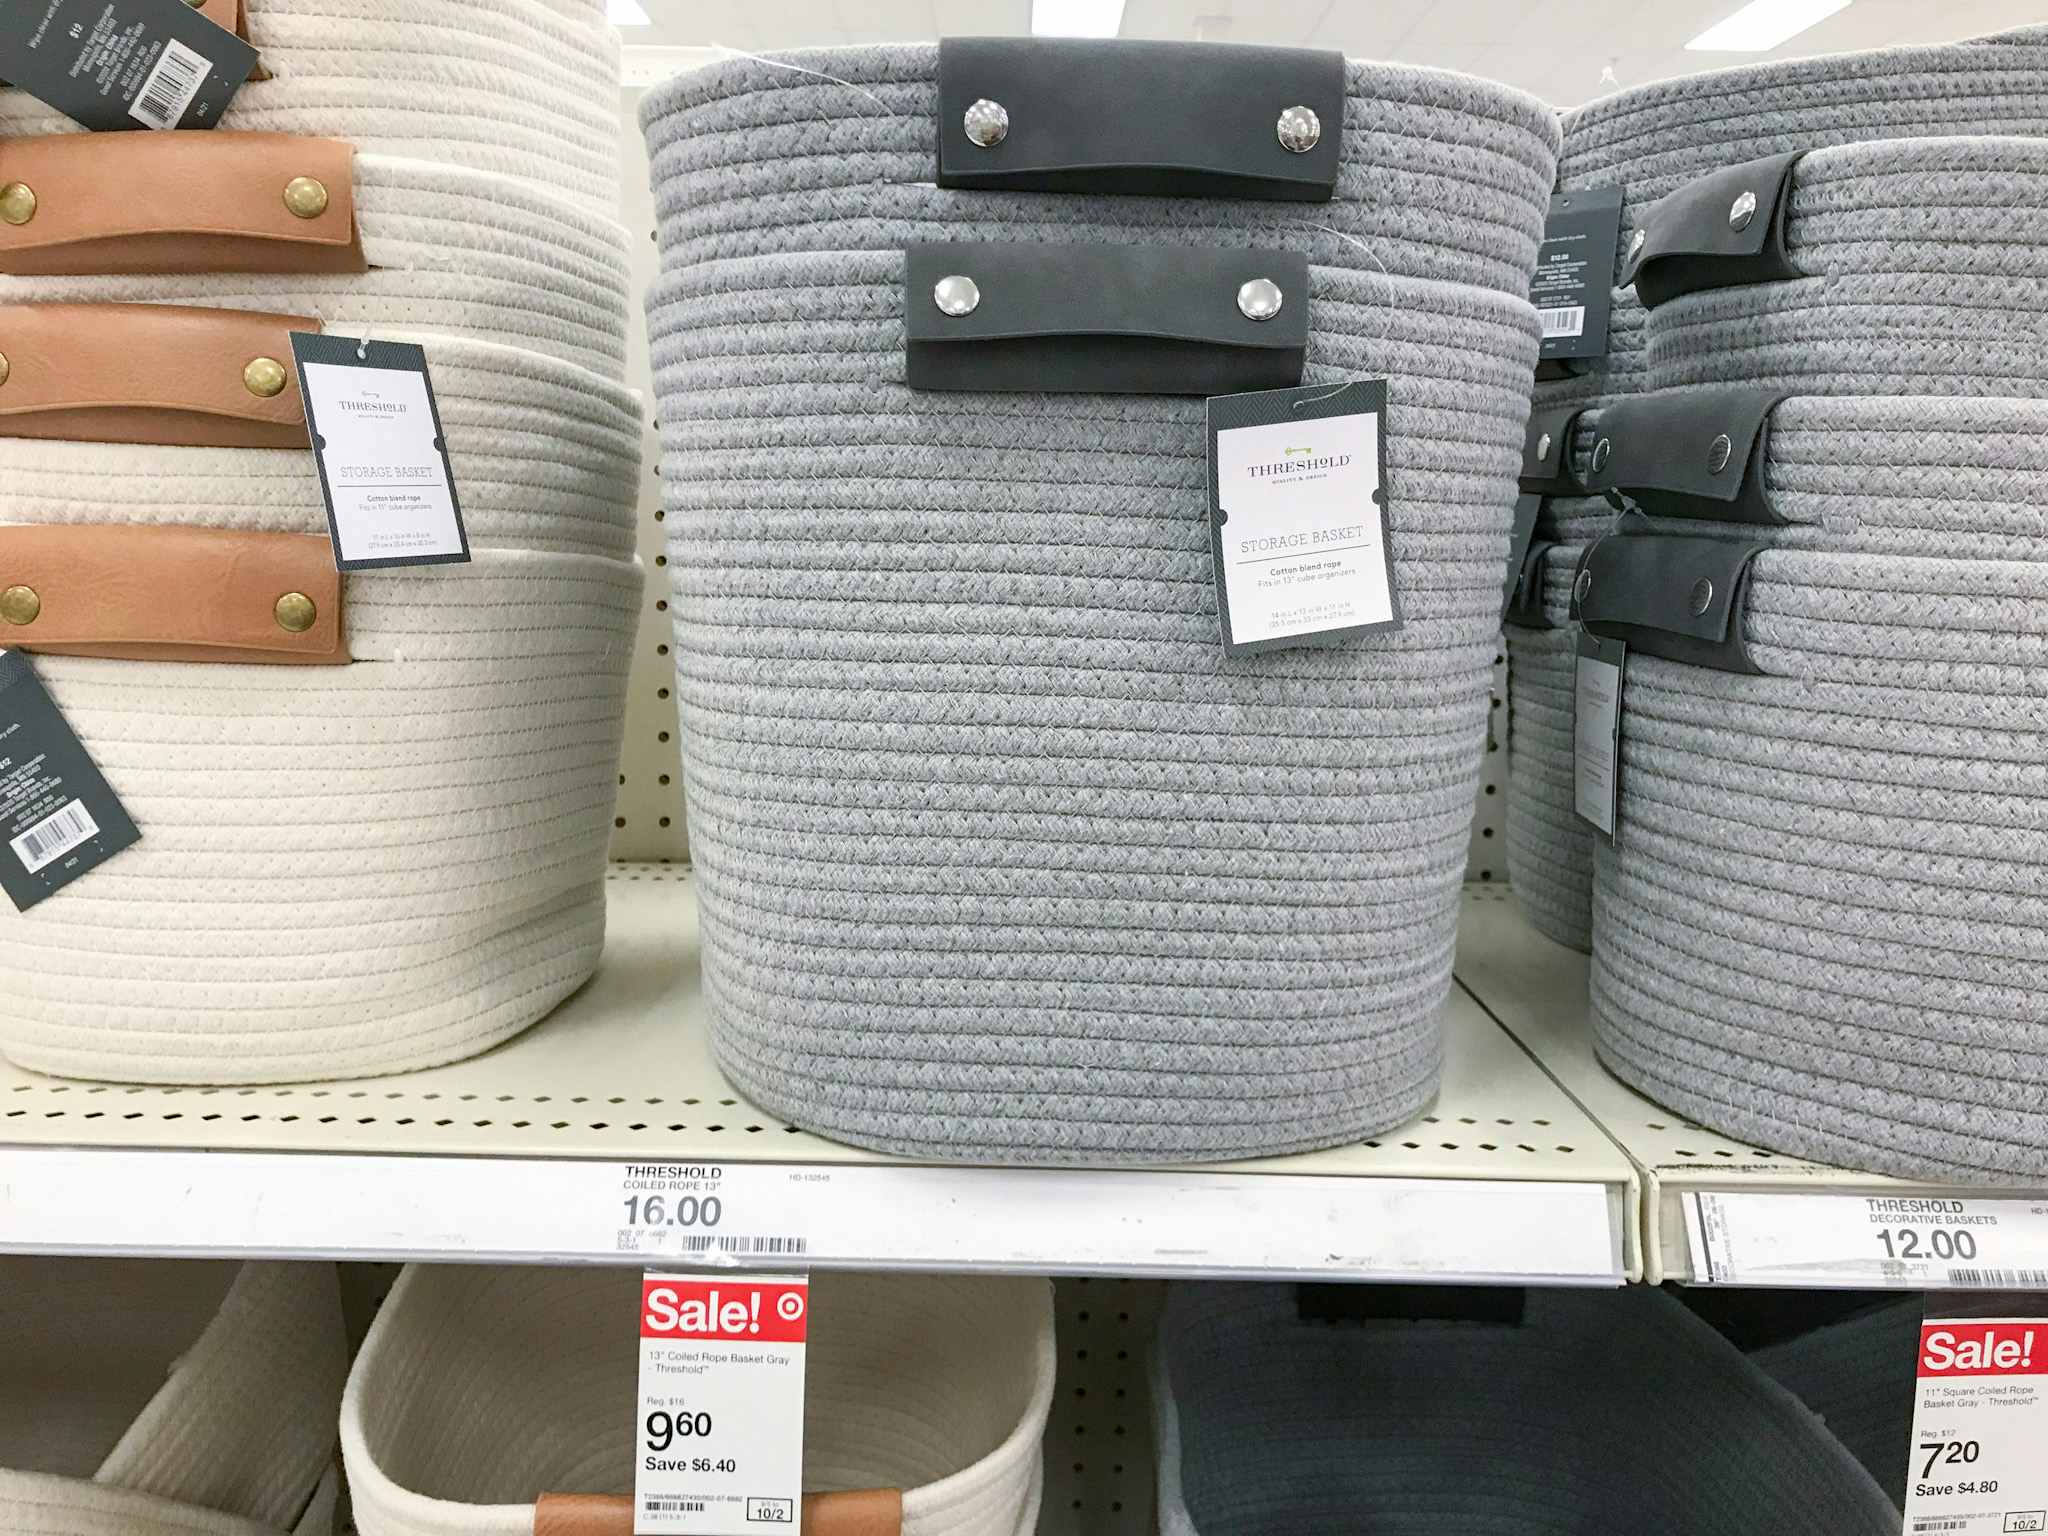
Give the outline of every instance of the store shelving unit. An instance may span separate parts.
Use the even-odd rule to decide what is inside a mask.
[[[59,1082],[0,1067],[0,1246],[32,1251],[636,1262],[680,1257],[765,1265],[797,1255],[815,1266],[961,1268],[1131,1275],[1213,1274],[1614,1284],[1641,1273],[1636,1170],[1582,1108],[1465,994],[1450,1004],[1444,1091],[1428,1117],[1362,1145],[1213,1169],[1003,1169],[924,1166],[839,1145],[796,1130],[740,1098],[708,1053],[698,981],[695,899],[688,875],[668,867],[616,865],[611,875],[610,941],[598,978],[548,1020],[512,1043],[471,1061],[401,1077],[277,1088],[155,1088]],[[701,1215],[707,1196],[720,1202],[718,1225],[677,1226],[679,1214]],[[659,1221],[626,1202],[659,1194]],[[686,1172],[635,1173],[659,1161]]]
[[[1666,1110],[1609,1075],[1596,1058],[1587,1027],[1589,959],[1540,935],[1521,918],[1505,888],[1469,886],[1461,921],[1457,975],[1462,988],[1523,1045],[1625,1151],[1642,1175],[1645,1280],[1705,1283],[1714,1279],[1700,1229],[1703,1196],[1707,1220],[1768,1214],[1771,1202],[1800,1199],[1801,1224],[1814,1234],[1814,1247],[1767,1255],[1753,1248],[1747,1280],[1790,1285],[1913,1285],[1921,1276],[1908,1264],[1881,1275],[1843,1266],[1837,1236],[1845,1221],[1870,1225],[1868,1201],[2003,1197],[2024,1208],[2048,1205],[2048,1192],[1913,1183],[1803,1161],[1723,1137]],[[1822,1271],[1830,1266],[1841,1272],[1832,1280]]]

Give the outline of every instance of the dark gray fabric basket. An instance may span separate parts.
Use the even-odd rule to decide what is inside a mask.
[[[1526,293],[1551,177],[1555,119],[1517,93],[1432,72],[1351,65],[1338,200],[1318,205],[940,190],[932,181],[934,49],[809,52],[790,61],[851,85],[743,59],[684,76],[647,100],[665,271],[648,300],[662,428],[683,751],[714,1048],[739,1088],[793,1124],[891,1151],[974,1160],[1095,1162],[1234,1157],[1340,1143],[1410,1119],[1434,1094],[1465,844],[1485,738],[1499,599],[1537,331]],[[929,239],[1280,244],[1309,255],[1307,384],[1385,376],[1391,535],[1402,632],[1231,659],[1221,653],[1210,564],[1203,401],[1175,396],[925,393],[905,384],[904,245]],[[1412,175],[1449,178],[1436,205],[1389,195]]]

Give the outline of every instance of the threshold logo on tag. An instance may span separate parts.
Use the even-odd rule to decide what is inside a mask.
[[[199,129],[215,127],[230,100],[256,66],[258,50],[179,0],[8,0],[6,25],[0,27],[0,75],[91,130]]]
[[[294,332],[291,338],[308,425],[326,503],[337,568],[344,572],[466,562],[471,558],[424,350],[418,344],[360,340],[336,335]]]
[[[1214,397],[1209,400],[1212,553],[1218,582],[1218,605],[1225,650],[1234,655],[1401,628],[1385,509],[1385,380],[1370,380]]]
[[[801,1512],[806,1351],[810,1312],[808,1276],[751,1279],[649,1272],[640,1293],[639,1451],[635,1480],[635,1531],[715,1536],[797,1527]]]
[[[1910,1536],[1988,1536],[2048,1532],[2048,1354],[2048,1317],[1928,1318],[1920,1332],[1917,1391],[1904,1514]]]

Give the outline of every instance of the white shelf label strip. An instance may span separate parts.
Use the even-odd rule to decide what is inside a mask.
[[[1166,1274],[1202,1273],[1621,1284],[1620,1195],[1603,1184],[1197,1173],[753,1164],[628,1164],[592,1161],[14,1148],[0,1151],[0,1250],[596,1261],[760,1268],[827,1265]]]
[[[1708,1284],[1902,1289],[2048,1289],[2048,1193],[2034,1198],[1762,1192],[1689,1192],[1684,1200],[1694,1282]]]

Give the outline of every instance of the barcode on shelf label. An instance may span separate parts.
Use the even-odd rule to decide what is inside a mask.
[[[1948,1281],[1951,1287],[1959,1289],[2048,1290],[2048,1269],[2002,1268],[1953,1268],[1948,1271]]]
[[[1914,1533],[1929,1533],[1965,1530],[1969,1522],[1961,1520],[1933,1520],[1914,1523],[1912,1529]]]
[[[212,62],[175,38],[166,39],[164,51],[145,80],[140,93],[130,108],[130,115],[151,129],[164,130],[177,128],[204,84]]]
[[[725,1254],[804,1256],[809,1250],[808,1240],[801,1237],[747,1237],[693,1235],[681,1238],[676,1247],[678,1252],[685,1254],[701,1254],[714,1251]]]
[[[82,802],[74,800],[12,840],[10,846],[30,874],[34,874],[99,834],[100,829]]]
[[[1542,338],[1546,340],[1564,337],[1577,337],[1583,334],[1585,326],[1586,310],[1583,305],[1543,309],[1538,311],[1542,329]]]
[[[645,1513],[651,1516],[677,1514],[700,1513],[705,1510],[704,1502],[691,1500],[650,1498],[645,1500],[642,1507]]]

